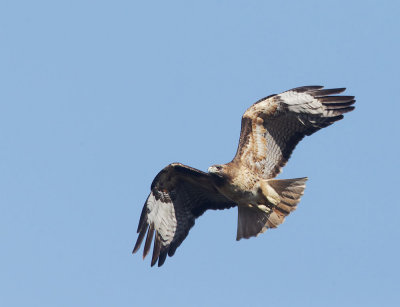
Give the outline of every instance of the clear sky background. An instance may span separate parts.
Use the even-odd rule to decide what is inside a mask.
[[[399,159],[399,108],[400,1],[112,1],[3,1],[0,7],[0,306],[400,306]],[[356,109],[342,121],[307,138],[298,146],[280,178],[310,177],[305,194],[297,210],[278,228],[253,239],[236,242],[237,209],[208,212],[200,218],[175,255],[160,268],[150,266],[150,258],[142,262],[141,255],[131,255],[140,213],[154,176],[167,164],[178,161],[205,171],[212,164],[229,162],[236,152],[242,114],[256,99],[298,86],[315,84],[330,87],[348,87],[347,94],[357,96]]]

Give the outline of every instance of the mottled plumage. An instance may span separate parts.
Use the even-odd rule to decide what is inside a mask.
[[[277,95],[271,95],[256,102],[243,115],[238,150],[232,161],[226,164],[211,166],[206,173],[179,163],[173,163],[164,168],[155,178],[151,186],[151,192],[143,208],[138,227],[139,236],[133,251],[137,253],[146,235],[143,257],[147,255],[150,250],[153,237],[155,237],[151,265],[153,266],[158,260],[158,267],[163,264],[167,255],[172,256],[185,238],[198,217],[210,209],[225,209],[238,206],[238,219],[237,240],[259,235],[269,228],[274,228],[281,224],[289,213],[294,211],[304,191],[307,178],[287,179],[280,180],[274,179],[288,160],[295,147],[304,136],[309,135],[343,118],[343,114],[354,109],[353,105],[355,101],[353,96],[331,96],[342,93],[345,88],[325,89],[321,86],[304,86],[287,91]]]

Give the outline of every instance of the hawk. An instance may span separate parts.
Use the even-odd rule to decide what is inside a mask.
[[[153,237],[155,237],[151,263],[152,267],[158,260],[158,266],[162,266],[168,256],[173,256],[176,250],[187,236],[196,219],[207,210],[226,209],[234,207],[238,208],[237,240],[257,236],[270,228],[275,228],[284,222],[285,217],[295,210],[304,191],[307,178],[283,179],[274,179],[288,160],[296,145],[305,137],[342,119],[344,114],[354,109],[354,96],[338,96],[345,88],[324,89],[320,86],[303,86],[286,91],[280,94],[271,95],[256,102],[242,116],[239,145],[235,156],[232,161],[226,164],[210,166],[207,173],[180,163],[169,164],[157,174],[151,185],[151,191],[142,210],[137,231],[139,235],[133,250],[133,254],[138,251],[145,236],[143,259],[149,253]]]

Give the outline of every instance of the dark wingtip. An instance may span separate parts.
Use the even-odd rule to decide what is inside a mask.
[[[137,231],[137,233],[139,233],[143,227],[146,221],[147,211],[147,203],[151,194],[147,197],[147,198],[142,210],[139,221]]]
[[[289,90],[289,91],[293,91],[301,93],[304,92],[310,91],[314,91],[319,90],[323,88],[323,86],[317,85],[312,85],[308,86],[303,86],[294,88]]]
[[[332,123],[343,119],[345,117],[342,115],[338,115],[336,116],[330,118],[330,119]]]
[[[166,259],[168,251],[166,250],[168,249],[165,249],[161,251],[159,256],[158,263],[158,267],[162,266],[164,263]]]
[[[135,245],[133,250],[132,253],[133,254],[137,252],[140,248],[142,242],[147,230],[147,227],[143,227],[141,230]]]
[[[345,91],[347,89],[344,87],[342,88],[324,89],[320,89],[313,92],[312,95],[315,97],[321,97],[331,95],[339,94]]]
[[[330,103],[323,103],[325,102],[321,103],[329,110],[339,109],[344,107],[348,107],[354,104],[355,102],[355,100],[351,100],[349,101],[344,102]]]
[[[318,97],[318,99],[321,103],[329,105],[329,104],[333,104],[344,103],[349,102],[354,100],[355,96],[321,96],[323,97]]]
[[[351,106],[345,105],[341,106],[336,106],[332,108],[328,108],[328,111],[333,112],[334,115],[339,115],[347,113],[352,111],[356,108],[354,106],[350,105]]]
[[[154,243],[153,252],[151,263],[151,267],[153,267],[157,261],[160,254],[161,246],[161,240],[158,231],[156,231]]]
[[[339,110],[342,112],[342,114],[350,112],[354,110],[356,108],[353,106],[348,106],[350,107],[346,107],[342,109]]]
[[[150,250],[151,243],[153,239],[154,231],[154,226],[152,225],[151,224],[148,230],[145,244],[143,254],[143,258],[144,260]]]

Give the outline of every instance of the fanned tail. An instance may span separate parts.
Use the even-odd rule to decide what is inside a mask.
[[[279,196],[279,203],[274,207],[270,209],[263,205],[257,207],[253,206],[243,207],[245,206],[238,206],[238,219],[237,240],[244,238],[249,238],[253,236],[257,236],[265,231],[269,228],[275,228],[284,222],[285,217],[296,209],[302,195],[303,195],[307,178],[286,179],[281,180],[275,179],[267,180],[268,185],[274,189]]]
[[[289,179],[279,180],[268,180],[268,184],[277,192],[280,197],[280,203],[277,204],[276,208],[274,208],[268,220],[268,228],[275,228],[281,224],[282,224],[286,216],[296,209],[302,195],[304,194],[305,184],[308,178],[306,176],[302,178]]]
[[[256,236],[262,233],[267,229],[266,224],[268,220],[270,214],[256,207],[248,207],[238,206],[238,220],[237,235],[236,240],[239,240],[243,238],[249,238],[253,236]]]

